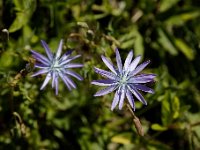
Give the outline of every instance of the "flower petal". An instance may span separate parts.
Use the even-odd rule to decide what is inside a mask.
[[[131,72],[130,75],[133,76],[135,75],[144,69],[150,62],[150,60],[147,61],[141,64],[137,67],[136,68],[136,69]]]
[[[106,66],[114,73],[117,74],[117,73],[111,61],[110,61],[105,57],[102,55],[101,57]]]
[[[140,74],[136,76],[135,77],[150,78],[152,79],[156,77],[156,74]]]
[[[60,77],[63,81],[69,90],[73,90],[72,89],[70,85],[66,79],[64,74],[60,72],[58,72],[58,73]]]
[[[70,85],[71,86],[74,88],[76,88],[76,86],[72,79],[66,75],[64,77],[66,80]]]
[[[133,109],[135,112],[135,106],[134,99],[131,92],[128,90],[127,89],[126,96],[128,101],[130,105]]]
[[[128,81],[130,83],[144,83],[153,82],[155,77],[157,76],[153,74],[143,74],[141,75],[131,77]]]
[[[57,96],[58,94],[58,89],[59,85],[58,87],[59,82],[58,81],[58,76],[56,76],[55,81],[54,85],[55,83],[55,92]]]
[[[97,92],[94,96],[100,96],[105,95],[114,91],[117,87],[116,85],[111,85],[113,86],[110,86]]]
[[[83,67],[83,64],[75,63],[71,63],[66,65],[65,64],[64,68],[78,68]]]
[[[55,84],[55,80],[56,74],[54,71],[52,74],[52,88],[54,88]]]
[[[52,88],[56,87],[55,88],[55,94],[58,95],[58,73],[57,72],[53,72],[52,77]]]
[[[64,70],[64,73],[72,76],[81,81],[83,80],[83,76],[82,78],[80,75],[73,71],[69,70]]]
[[[118,92],[115,92],[115,94],[114,98],[112,102],[111,109],[112,112],[117,105],[119,101],[119,96]]]
[[[137,66],[141,58],[140,54],[139,56],[136,57],[132,62],[129,67],[129,71],[132,72],[134,69],[135,71],[135,69]]]
[[[119,106],[119,110],[121,110],[122,109],[125,97],[126,90],[124,85],[120,91],[121,92],[120,97]]]
[[[154,90],[144,85],[138,84],[134,84],[134,88],[135,87],[139,90],[149,93],[152,93],[153,95],[154,91]]]
[[[49,65],[50,63],[50,61],[44,56],[37,52],[33,50],[31,50],[32,56],[38,61],[46,65]]]
[[[59,46],[56,53],[56,57],[54,58],[58,59],[61,55],[62,51],[63,39],[61,39],[59,45]]]
[[[116,55],[116,59],[119,72],[122,73],[122,63],[120,54],[117,48],[115,51]]]
[[[65,60],[70,56],[73,51],[74,50],[70,50],[68,51],[62,55],[62,56],[59,61],[61,62]]]
[[[114,80],[106,79],[102,79],[104,80],[95,80],[90,83],[92,84],[102,86],[110,86],[114,84],[116,85],[117,83],[116,84]]]
[[[36,62],[34,66],[36,68],[43,68],[41,69],[45,68],[49,68],[49,65],[47,65],[39,63]]]
[[[76,56],[69,58],[63,61],[60,61],[60,65],[64,65],[73,60],[80,57],[82,55],[76,55]]]
[[[95,72],[101,75],[110,79],[116,80],[116,75],[114,73],[107,71],[94,67]]]
[[[44,48],[49,59],[50,60],[54,59],[53,58],[53,55],[50,49],[45,41],[41,40],[41,42]]]
[[[128,69],[133,57],[133,51],[131,50],[127,56],[127,57],[124,64],[124,70],[128,70]]]
[[[51,74],[49,73],[48,73],[40,89],[40,90],[44,89],[44,88],[48,83],[51,78]]]
[[[34,77],[39,75],[44,74],[50,71],[47,69],[42,69],[38,71],[31,75],[31,77]]]
[[[133,93],[135,97],[145,105],[147,105],[147,103],[143,96],[139,93],[137,89],[131,85],[127,87],[129,88],[129,90]]]

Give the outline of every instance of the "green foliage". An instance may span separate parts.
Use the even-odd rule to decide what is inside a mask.
[[[129,0],[120,1],[116,0],[104,0],[98,1],[82,0],[64,0],[60,1],[46,0],[2,0],[0,4],[1,11],[0,15],[1,19],[0,26],[2,30],[0,36],[0,149],[66,149],[101,150],[105,149],[136,150],[142,149],[153,150],[170,150],[174,149],[189,150],[200,149],[200,89],[200,63],[199,59],[200,55],[200,6],[198,0],[185,1],[177,0],[162,0],[158,1],[144,0],[137,1]],[[92,97],[98,88],[89,84],[94,79],[101,78],[94,73],[93,67],[106,68],[100,58],[101,53],[111,58],[115,57],[113,49],[119,47],[123,60],[132,48],[135,55],[142,55],[143,60],[150,59],[151,63],[145,73],[157,73],[156,83],[149,85],[156,90],[154,95],[145,94],[148,105],[144,106],[136,100],[136,114],[143,126],[144,136],[139,136],[134,126],[132,117],[125,105],[122,111],[116,110],[112,112],[110,108],[114,94],[110,94],[103,97]],[[45,76],[35,78],[29,77],[33,72],[33,60],[30,53],[30,49],[45,53],[40,43],[41,38],[47,42],[54,53],[61,38],[65,39],[63,51],[73,49],[75,54],[82,54],[80,62],[84,64],[84,68],[78,71],[84,78],[84,82],[77,82],[78,89],[69,92],[62,82],[59,86],[59,95],[55,96],[50,84],[43,91],[39,90]],[[4,29],[8,28],[9,34]]]

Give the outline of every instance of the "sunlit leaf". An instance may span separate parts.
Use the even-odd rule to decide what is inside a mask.
[[[167,126],[168,125],[171,123],[172,119],[172,111],[171,113],[172,109],[171,111],[170,100],[170,94],[171,93],[167,92],[166,91],[164,99],[162,101],[162,110],[161,108],[162,113],[162,117],[161,117],[163,125]]]
[[[176,46],[177,46],[182,53],[190,60],[193,60],[195,56],[194,57],[194,52],[183,40],[179,39],[176,38],[175,41]]]
[[[160,131],[164,131],[168,129],[167,127],[162,126],[158,124],[152,124],[151,127],[153,130]]]
[[[173,114],[173,119],[175,119],[179,117],[180,105],[180,101],[178,97],[176,96],[175,96],[172,103],[172,108],[174,113]]]
[[[160,4],[160,8],[159,8],[161,12],[168,10],[170,8],[176,4],[179,0],[161,0]]]
[[[15,19],[9,28],[9,32],[11,32],[11,33],[16,31],[22,28],[29,20],[35,9],[36,5],[36,1],[34,0],[29,0],[25,1],[19,0],[14,0],[15,7],[17,11],[16,13],[16,17]]]
[[[161,49],[163,46],[164,50],[168,51],[171,55],[177,55],[177,50],[172,42],[172,39],[170,39],[169,34],[168,36],[166,32],[165,32],[160,28],[158,28],[157,31],[158,31],[159,39],[158,40],[161,45],[162,45]]]
[[[131,143],[130,136],[131,135],[115,135],[115,136],[111,138],[111,141],[116,143],[125,144],[130,144]]]
[[[192,11],[184,12],[183,10],[183,12],[172,16],[164,22],[166,23],[166,24],[171,26],[174,25],[179,25],[179,26],[184,24],[186,22],[192,19],[194,19],[198,17],[199,16],[200,16],[199,10],[190,10]]]

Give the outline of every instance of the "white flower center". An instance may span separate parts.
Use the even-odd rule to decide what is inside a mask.
[[[126,73],[122,73],[120,77],[119,84],[122,85],[127,84],[128,79]]]
[[[53,71],[59,71],[61,67],[59,63],[59,60],[54,58],[50,67],[50,70]]]

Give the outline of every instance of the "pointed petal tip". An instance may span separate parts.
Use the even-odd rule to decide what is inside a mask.
[[[101,55],[101,56],[102,61],[105,57],[104,55]]]
[[[43,40],[40,40],[40,41],[43,46],[43,43],[47,43]]]
[[[100,95],[95,94],[92,96],[97,97]]]
[[[94,80],[90,82],[92,83],[91,84],[95,85],[94,82],[95,84],[95,80]]]
[[[30,51],[32,54],[37,53],[36,51],[31,49]]]
[[[132,53],[133,56],[133,50],[132,49],[128,52],[131,53]]]
[[[151,94],[155,94],[155,91],[153,90],[152,89]]]

